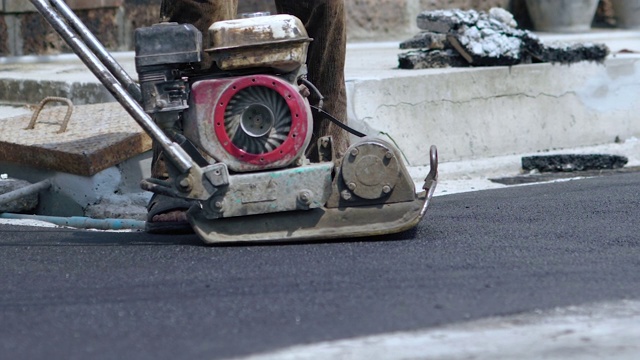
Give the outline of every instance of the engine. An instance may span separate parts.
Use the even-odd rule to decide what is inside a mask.
[[[165,131],[171,131],[181,124],[181,132],[204,154],[226,165],[231,171],[244,172],[282,168],[303,157],[312,135],[312,116],[307,98],[302,95],[298,82],[306,73],[305,63],[308,45],[311,40],[299,19],[289,15],[273,15],[247,18],[213,23],[209,30],[211,44],[205,44],[204,55],[202,49],[202,36],[196,28],[187,24],[164,23],[136,30],[136,64],[143,96],[143,107]]]

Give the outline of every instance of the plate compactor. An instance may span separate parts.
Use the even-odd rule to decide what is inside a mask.
[[[204,242],[211,244],[241,242],[318,240],[370,236],[401,232],[415,227],[425,214],[436,185],[438,160],[435,146],[430,151],[430,171],[418,194],[397,148],[382,139],[364,136],[350,146],[342,158],[335,155],[331,137],[320,137],[312,156],[307,153],[311,140],[314,112],[322,113],[321,102],[316,106],[310,106],[309,95],[322,96],[306,78],[306,52],[311,40],[300,20],[291,15],[265,15],[213,23],[209,29],[210,44],[203,44],[202,34],[190,24],[163,23],[135,30],[135,59],[139,85],[128,75],[62,0],[31,0],[38,10],[129,113],[162,149],[167,165],[168,179],[143,179],[142,188],[162,195],[191,200],[193,204],[186,214],[195,232]]]

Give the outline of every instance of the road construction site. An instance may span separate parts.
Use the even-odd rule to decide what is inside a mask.
[[[378,136],[394,142],[399,147],[415,181],[420,182],[428,170],[428,151],[431,144],[438,146],[440,162],[440,181],[436,195],[501,186],[487,179],[521,174],[520,160],[523,155],[551,153],[609,153],[628,157],[630,167],[638,164],[638,142],[640,123],[636,118],[640,108],[640,32],[621,30],[595,30],[589,33],[568,35],[539,34],[543,42],[604,43],[609,47],[610,54],[603,63],[583,62],[566,65],[548,63],[505,66],[398,70],[399,40],[395,42],[349,43],[345,70],[348,92],[348,118],[350,126],[370,136]],[[119,115],[114,130],[105,130],[106,119],[122,111],[108,92],[72,53],[53,56],[0,58],[0,97],[4,144],[18,137],[6,129],[20,128],[29,123],[35,106],[47,97],[67,98],[78,108],[91,104],[106,104],[99,114],[68,123],[68,131],[76,133],[70,152],[86,162],[74,160],[57,160],[57,168],[42,168],[32,156],[0,163],[0,173],[11,179],[19,179],[34,183],[50,179],[51,187],[41,192],[36,211],[37,215],[144,220],[149,193],[140,191],[139,181],[150,174],[150,155],[148,138],[132,119]],[[60,105],[57,120],[48,119],[35,126],[36,140],[47,133],[55,139],[66,110]],[[133,52],[114,53],[115,58],[132,77],[136,76]],[[36,141],[26,147],[37,147],[46,154],[46,147]],[[110,153],[109,163],[99,156],[99,151]],[[102,149],[94,150],[88,143],[102,142]],[[113,132],[122,136],[113,140]]]

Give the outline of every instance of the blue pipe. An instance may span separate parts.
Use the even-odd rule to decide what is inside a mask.
[[[1,213],[0,218],[7,219],[21,219],[42,221],[51,223],[56,225],[84,229],[111,230],[145,230],[145,221],[134,220],[130,219],[96,219],[85,217],[74,216],[70,217],[62,217],[38,215],[31,215],[8,213]]]

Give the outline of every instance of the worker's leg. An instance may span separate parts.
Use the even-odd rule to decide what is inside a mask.
[[[208,43],[208,29],[213,22],[234,19],[237,11],[238,0],[163,0],[161,4],[161,21],[193,24],[203,35],[203,42],[206,47]],[[166,178],[167,176],[165,165],[163,160],[158,161],[161,156],[161,149],[158,145],[154,143],[154,153],[152,163],[152,176],[156,178]]]
[[[347,121],[346,92],[344,74],[346,47],[346,24],[344,8],[344,0],[276,0],[276,6],[279,13],[291,14],[299,18],[305,26],[310,37],[314,39],[310,45],[307,59],[308,71],[308,79],[318,88],[325,98],[323,109],[341,121]],[[314,115],[314,135],[312,139],[312,148],[316,143],[319,136],[331,135],[337,151],[342,156],[348,146],[348,134],[343,130],[329,121]]]
[[[163,0],[161,7],[161,20],[180,23],[189,23],[194,25],[202,32],[204,46],[208,46],[208,29],[213,22],[231,19],[235,18],[237,7],[237,0]],[[186,218],[186,210],[192,204],[186,200],[154,194],[148,206],[147,232],[166,233],[187,232],[191,230]],[[168,177],[160,146],[154,143],[151,176],[161,179]]]
[[[161,7],[161,16],[163,21],[192,24],[200,30],[205,38],[208,36],[208,28],[213,22],[225,20],[234,19],[236,15],[238,0],[163,0]],[[209,43],[204,41],[205,46]]]

